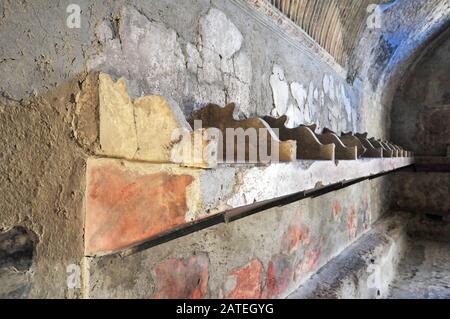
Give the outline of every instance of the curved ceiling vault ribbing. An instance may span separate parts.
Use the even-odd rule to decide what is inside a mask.
[[[320,45],[332,55],[338,63],[343,66],[347,66],[349,57],[357,44],[359,36],[365,26],[368,15],[367,8],[370,4],[379,4],[387,1],[379,0],[278,0],[267,0],[274,6],[290,19],[298,25]]]

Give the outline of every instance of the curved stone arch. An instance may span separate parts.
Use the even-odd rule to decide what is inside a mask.
[[[413,41],[414,37],[406,41],[399,46],[394,54],[389,61],[389,63],[382,75],[380,79],[380,84],[377,89],[377,91],[380,97],[379,101],[383,105],[390,107],[392,106],[392,100],[396,90],[408,76],[411,69],[418,64],[426,53],[435,49],[442,39],[450,36],[450,4],[447,8],[446,19],[441,20],[437,19],[434,24],[430,25],[419,39]],[[432,17],[423,17],[423,20],[432,19]]]
[[[450,130],[448,126],[450,119],[450,99],[449,92],[450,78],[447,74],[450,69],[450,60],[448,60],[448,51],[450,47],[450,27],[447,27],[435,37],[421,50],[417,54],[395,86],[395,91],[392,92],[391,113],[391,136],[397,142],[414,151],[419,155],[436,156],[446,155],[448,145],[450,145]]]

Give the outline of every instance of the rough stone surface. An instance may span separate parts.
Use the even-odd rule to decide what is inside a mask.
[[[450,174],[446,173],[400,172],[393,176],[392,192],[393,208],[415,212],[420,212],[426,214],[433,214],[447,216],[450,214],[450,201],[449,197],[450,191]]]
[[[164,299],[198,299],[206,297],[208,292],[208,267],[209,263],[207,255],[202,254],[192,256],[185,260],[169,259],[159,264],[154,271],[158,287],[157,291],[151,298]]]
[[[250,91],[250,84],[252,76],[251,61],[246,54],[240,51],[243,41],[243,35],[222,11],[212,7],[205,16],[200,17],[198,33],[198,39],[193,43],[183,41],[174,30],[166,27],[161,23],[153,21],[137,10],[125,6],[121,11],[119,15],[120,22],[117,37],[109,40],[104,36],[105,22],[99,25],[100,30],[96,34],[103,47],[102,52],[89,60],[89,68],[123,76],[128,79],[131,96],[136,97],[144,95],[157,94],[172,98],[177,102],[189,108],[210,103],[222,105],[232,101],[241,106],[241,112],[249,117]],[[106,34],[114,34],[111,30]],[[185,51],[182,49],[185,42]]]
[[[223,297],[229,299],[257,299],[261,297],[261,292],[263,272],[263,267],[260,261],[256,259],[254,259],[247,265],[242,268],[231,271],[226,280],[224,287]]]
[[[137,97],[150,94],[150,92],[163,95],[180,100],[180,93],[184,92],[185,82],[185,59],[176,32],[162,23],[149,20],[147,17],[132,7],[124,7],[120,12],[120,21],[117,33],[108,30],[108,34],[112,34],[116,36],[101,44],[106,48],[98,55],[89,60],[89,70],[100,70],[120,76],[124,76],[128,79],[131,95]],[[100,24],[101,28],[105,28],[104,24]],[[105,40],[104,36],[99,40]]]
[[[360,41],[352,54],[351,62],[349,66],[348,77],[356,85],[360,86],[363,90],[362,101],[363,108],[361,110],[363,125],[368,131],[383,138],[388,138],[391,124],[391,110],[396,107],[393,98],[407,70],[411,68],[426,48],[430,46],[435,38],[447,28],[450,20],[450,4],[447,0],[439,1],[414,0],[412,1],[396,1],[381,5],[378,11],[380,26],[375,28],[366,28],[361,35]]]
[[[406,227],[409,216],[408,214],[398,214],[381,220],[375,224],[373,229],[362,236],[353,244],[323,267],[287,298],[293,299],[314,298],[337,299],[362,298],[367,299],[384,298],[389,295],[389,285],[395,276],[398,264],[406,248]]]
[[[448,57],[450,50],[450,39],[446,36],[433,45],[435,50],[429,50],[416,64],[413,69],[409,71],[406,79],[394,97],[392,113],[392,137],[394,141],[413,151],[418,155],[424,155],[445,156],[450,139],[450,62]]]
[[[0,281],[2,284],[0,291],[0,298],[24,298],[28,297],[31,286],[30,281],[30,275],[29,271],[32,265],[35,252],[36,239],[35,234],[31,233],[22,227],[15,227],[7,231],[0,233]]]
[[[208,297],[213,298],[232,296],[249,296],[256,297],[261,291],[261,296],[282,298],[287,296],[333,257],[337,255],[354,240],[350,236],[348,228],[348,219],[351,215],[353,207],[356,207],[356,238],[366,232],[366,227],[372,218],[370,190],[374,181],[368,181],[317,198],[304,200],[284,207],[274,208],[258,214],[226,224],[221,224],[125,257],[114,255],[86,259],[89,264],[88,297],[139,298],[157,294],[158,286],[153,272],[159,265],[167,260],[188,260],[192,255],[207,254],[209,261]],[[361,191],[370,195],[367,202],[359,196]],[[340,202],[340,212],[337,217],[335,213],[336,201]],[[298,225],[303,231],[302,236],[297,235],[295,229]],[[142,273],[141,269],[149,270]]]
[[[450,260],[450,243],[446,242],[433,241],[414,238],[409,241],[408,248],[403,259],[400,262],[397,276],[390,288],[389,298],[398,299],[450,299],[450,274],[449,270]]]
[[[85,164],[86,154],[74,134],[73,120],[76,116],[75,96],[79,93],[78,81],[74,80],[59,88],[48,92],[43,96],[31,98],[18,103],[9,101],[0,104],[0,145],[2,145],[0,172],[0,191],[2,195],[0,202],[0,228],[4,231],[16,227],[23,227],[35,235],[33,262],[25,277],[17,273],[17,283],[29,287],[26,296],[30,298],[37,297],[43,298],[50,297],[79,297],[82,291],[67,288],[67,278],[66,267],[71,264],[80,264],[83,256],[83,202],[85,182]],[[2,276],[0,290],[3,297],[7,286]]]

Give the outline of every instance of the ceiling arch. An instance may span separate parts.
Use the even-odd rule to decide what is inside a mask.
[[[299,26],[320,45],[332,55],[338,63],[343,66],[347,66],[348,60],[357,44],[361,33],[365,28],[367,19],[369,15],[368,9],[369,5],[387,2],[382,0],[276,0],[269,0],[271,4]]]

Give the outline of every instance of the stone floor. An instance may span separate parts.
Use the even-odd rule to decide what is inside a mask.
[[[450,243],[426,240],[422,239],[411,239],[405,255],[399,265],[398,272],[396,278],[391,285],[391,289],[389,298],[400,299],[450,299]]]

